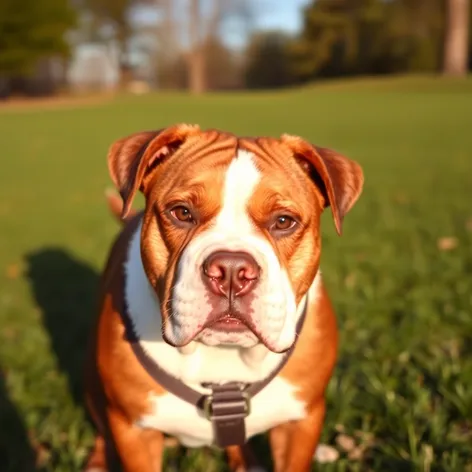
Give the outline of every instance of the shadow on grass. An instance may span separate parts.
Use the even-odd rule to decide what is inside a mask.
[[[7,472],[31,472],[35,470],[35,454],[29,440],[26,428],[20,415],[13,403],[9,400],[4,377],[0,371],[0,470]]]
[[[52,344],[61,370],[65,372],[69,380],[70,389],[77,404],[83,404],[82,384],[83,360],[92,317],[98,278],[97,273],[87,265],[75,259],[61,249],[52,248],[42,250],[26,256],[28,268],[27,276],[31,285],[38,305],[42,311],[43,321],[50,335]],[[27,429],[20,414],[10,399],[7,390],[4,372],[0,371],[0,472],[31,472],[36,470],[36,454],[31,444]]]
[[[27,271],[27,277],[31,286],[36,302],[42,313],[43,323],[49,334],[60,370],[67,375],[70,391],[77,405],[83,405],[84,401],[83,388],[83,378],[85,354],[91,330],[91,324],[96,315],[97,297],[99,278],[97,271],[85,263],[77,259],[61,248],[46,248],[26,255]]]

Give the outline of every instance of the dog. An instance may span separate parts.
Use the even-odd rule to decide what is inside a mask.
[[[319,270],[321,247],[320,218],[324,209],[330,207],[337,232],[341,235],[343,218],[361,195],[364,178],[360,165],[334,151],[315,146],[297,136],[247,138],[214,129],[202,130],[199,126],[182,124],[157,131],[139,132],[113,143],[108,154],[109,173],[122,198],[109,197],[110,209],[123,220],[123,228],[112,247],[101,279],[99,315],[94,330],[86,368],[86,401],[98,432],[93,450],[84,469],[89,472],[108,471],[117,463],[127,472],[153,472],[162,470],[164,435],[170,435],[187,447],[217,446],[225,450],[231,471],[256,471],[259,464],[247,445],[248,438],[268,432],[275,471],[301,472],[310,470],[325,417],[325,391],[336,361],[338,336],[335,316]],[[138,212],[130,209],[137,190],[145,195],[145,209]]]

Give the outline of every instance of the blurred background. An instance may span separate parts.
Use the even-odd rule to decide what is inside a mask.
[[[332,148],[361,163],[366,183],[361,198],[346,217],[342,237],[337,237],[329,210],[323,216],[322,272],[338,318],[341,339],[337,367],[327,392],[328,410],[321,445],[314,461],[322,472],[411,472],[472,472],[472,79],[467,73],[472,61],[470,0],[0,0],[0,472],[80,472],[92,444],[94,432],[84,407],[83,374],[85,350],[95,316],[99,275],[119,226],[107,209],[104,191],[111,186],[105,157],[111,142],[131,133],[186,122],[247,135],[297,134],[318,145]],[[180,450],[172,441],[166,442],[166,471],[226,471],[220,452]],[[260,457],[270,466],[270,455],[264,437],[254,441]],[[142,196],[134,202],[137,209],[143,205]]]
[[[120,89],[140,93],[153,89],[189,90],[194,93],[209,91],[281,87],[335,77],[427,72],[464,75],[472,61],[468,30],[471,23],[468,0],[320,0],[313,2],[301,0],[24,0],[20,3],[13,0],[2,0],[0,23],[0,95],[5,98],[16,94],[45,95],[63,92],[100,92]]]

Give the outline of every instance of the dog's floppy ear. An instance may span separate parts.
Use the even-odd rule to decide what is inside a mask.
[[[175,152],[185,141],[188,137],[199,133],[199,127],[194,125],[186,125],[182,124],[161,130],[136,133],[121,139],[112,144],[108,153],[108,166],[111,177],[123,200],[122,218],[125,218],[129,211],[134,197],[138,188],[145,192],[147,183],[152,171],[162,158],[166,157]]]
[[[283,135],[282,140],[291,150],[295,158],[319,187],[325,199],[324,207],[331,206],[334,221],[337,232],[341,236],[343,218],[356,202],[361,193],[364,181],[363,171],[359,164],[332,150],[315,146],[296,136]]]

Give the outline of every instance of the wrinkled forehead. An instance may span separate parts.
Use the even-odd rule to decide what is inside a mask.
[[[234,201],[243,201],[247,204],[272,199],[303,202],[309,198],[303,183],[303,173],[291,155],[290,150],[274,139],[237,138],[230,135],[219,135],[189,141],[173,162],[168,172],[168,180],[164,174],[163,179],[170,191],[193,194],[198,193],[202,200],[216,200],[220,202],[229,197]]]
[[[259,172],[260,178],[257,186],[254,190],[254,195],[258,201],[270,199],[274,199],[290,201],[298,201],[302,206],[312,198],[306,184],[306,176],[294,158],[290,149],[278,140],[271,138],[258,138],[256,139],[241,139],[239,142],[240,149],[245,151],[245,155],[250,156],[251,163]]]

